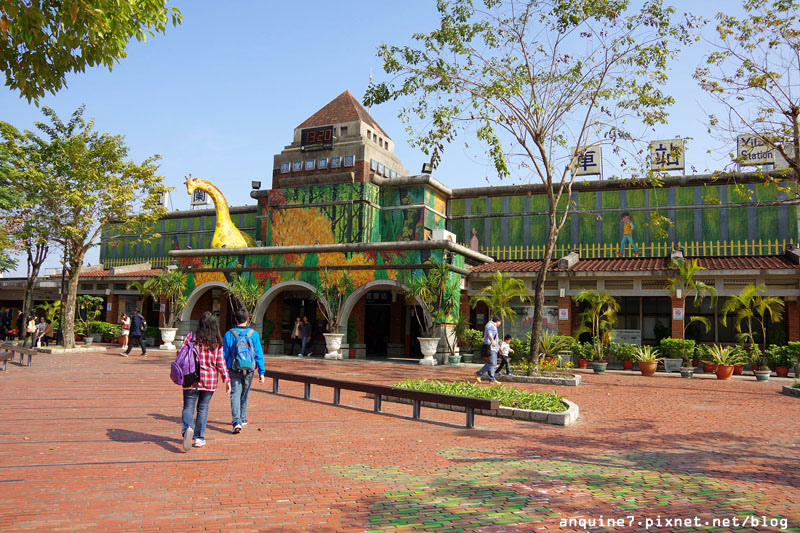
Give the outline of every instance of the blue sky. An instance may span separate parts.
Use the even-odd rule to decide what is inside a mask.
[[[173,186],[172,208],[188,209],[189,198],[181,184],[188,173],[218,183],[232,206],[255,202],[249,196],[251,180],[259,180],[269,189],[274,155],[291,142],[293,128],[346,89],[361,99],[372,74],[377,81],[385,79],[376,50],[381,43],[408,44],[413,33],[432,30],[438,20],[434,0],[266,2],[188,0],[170,3],[183,11],[183,24],[143,43],[131,43],[128,56],[110,71],[99,68],[68,77],[68,88],[41,101],[65,119],[81,104],[86,104],[86,115],[95,117],[97,130],[125,136],[135,162],[157,153],[162,157],[160,169],[168,186]],[[727,158],[720,152],[721,145],[708,139],[703,116],[710,103],[690,77],[706,49],[702,43],[689,50],[671,72],[669,90],[677,99],[670,124],[654,130],[652,138],[693,137],[685,157],[699,172],[724,167]],[[481,150],[469,151],[460,140],[448,148],[434,177],[455,188],[500,183]],[[408,145],[404,124],[397,117],[399,101],[371,108],[370,113],[395,141],[395,152],[411,172],[416,174],[428,157]],[[3,87],[0,91],[0,119],[28,130],[43,116],[35,106]],[[731,2],[691,2],[684,0],[672,2],[680,13],[689,8],[702,10],[698,14],[710,19],[719,8],[731,9]],[[97,248],[86,259],[93,264],[97,262]],[[53,257],[44,266],[58,266]],[[16,275],[24,275],[24,261]]]

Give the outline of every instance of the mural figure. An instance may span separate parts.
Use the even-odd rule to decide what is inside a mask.
[[[474,228],[472,228],[472,236],[470,240],[470,248],[475,251],[479,251],[479,241],[477,237],[477,230]]]
[[[254,239],[250,236],[240,231],[233,223],[230,217],[229,208],[225,198],[218,188],[209,182],[198,178],[193,178],[190,174],[186,179],[186,185],[188,194],[193,195],[196,189],[204,191],[211,197],[214,202],[216,213],[216,226],[211,244],[212,248],[238,248],[253,247],[256,245]]]
[[[626,256],[627,244],[629,244],[633,250],[633,255],[639,256],[640,250],[633,241],[634,225],[630,218],[629,213],[623,213],[620,219],[623,226],[623,235],[620,244],[620,251],[616,254],[619,256]]]

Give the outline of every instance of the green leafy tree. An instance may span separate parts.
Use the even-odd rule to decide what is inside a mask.
[[[76,300],[78,309],[77,317],[83,324],[86,337],[91,337],[93,332],[92,328],[93,322],[96,321],[102,310],[103,300],[101,297],[89,295],[79,295]],[[67,344],[65,339],[65,341],[65,347]]]
[[[705,58],[704,64],[696,69],[694,76],[702,88],[727,111],[725,118],[710,114],[710,131],[720,131],[725,139],[741,134],[753,134],[767,146],[780,154],[788,162],[788,172],[796,182],[800,182],[800,91],[797,80],[800,63],[800,30],[800,3],[794,0],[743,0],[745,15],[741,18],[723,11],[717,14],[716,40],[710,43],[712,50]]]
[[[168,306],[168,314],[165,323],[165,327],[171,328],[175,328],[175,322],[180,312],[186,306],[186,298],[184,294],[186,287],[187,273],[173,269],[155,275],[145,281],[144,287],[148,294],[156,301],[162,297],[166,298]]]
[[[50,230],[49,239],[67,252],[67,294],[64,306],[63,327],[66,347],[74,347],[75,307],[80,269],[87,251],[98,244],[103,226],[113,221],[120,221],[122,234],[147,236],[154,222],[166,212],[158,203],[163,193],[168,190],[162,183],[163,177],[157,174],[158,156],[148,158],[139,164],[127,160],[129,152],[123,137],[94,131],[94,121],[83,119],[84,107],[77,108],[67,123],[62,122],[52,109],[45,107],[41,110],[49,120],[48,124],[37,122],[36,126],[45,136],[28,131],[20,132],[8,123],[0,123],[0,127],[11,158],[11,179],[24,184],[34,191],[38,191],[39,223]]]
[[[314,294],[319,309],[328,324],[328,332],[334,334],[339,333],[339,329],[341,317],[341,310],[347,296],[353,289],[352,280],[345,270],[336,270],[322,269],[319,274],[320,284]],[[327,308],[322,302],[327,302]]]
[[[610,343],[613,331],[617,323],[617,313],[619,305],[612,295],[605,291],[589,290],[584,290],[575,295],[575,302],[586,305],[580,316],[581,325],[575,332],[576,338],[586,331],[591,334],[595,352],[594,355],[596,360],[603,361],[604,347]]]
[[[542,263],[535,283],[531,357],[538,350],[544,305],[544,285],[558,236],[571,211],[570,196],[578,167],[589,146],[606,145],[616,152],[627,148],[648,126],[665,122],[672,99],[659,88],[668,80],[668,65],[680,45],[691,41],[694,18],[675,24],[672,9],[663,7],[659,0],[645,1],[637,12],[624,0],[569,2],[565,0],[440,0],[437,4],[440,16],[439,27],[431,32],[414,34],[415,46],[381,45],[378,53],[391,80],[370,86],[364,99],[366,106],[400,98],[412,102],[401,111],[402,119],[426,121],[419,129],[411,125],[412,144],[431,156],[434,167],[440,161],[446,145],[455,140],[460,131],[473,131],[488,155],[500,179],[515,173],[520,179],[540,181],[547,198],[547,233]]]
[[[251,273],[241,273],[239,274],[233,274],[225,289],[230,299],[232,308],[234,312],[239,308],[243,307],[248,313],[252,320],[254,318],[255,310],[262,293],[262,287]]]
[[[23,220],[20,216],[19,209],[23,204],[24,198],[21,190],[11,179],[10,155],[5,147],[0,144],[0,273],[16,268],[18,262],[14,256],[21,247],[21,243],[15,236],[17,231]]]
[[[739,294],[728,298],[722,308],[722,324],[726,326],[729,313],[734,315],[734,325],[741,341],[750,344],[752,357],[757,367],[761,368],[767,365],[765,356],[766,352],[766,330],[768,322],[779,322],[783,315],[784,303],[779,297],[766,297],[759,294],[766,291],[765,286],[750,284],[743,288]],[[761,350],[756,342],[754,327],[754,322],[762,336],[763,346]]]
[[[681,308],[685,313],[685,303],[688,298],[693,298],[694,306],[699,308],[706,297],[710,295],[712,307],[716,302],[717,294],[715,288],[701,281],[695,279],[696,273],[706,269],[699,265],[698,259],[687,261],[683,259],[674,259],[671,265],[678,269],[678,276],[668,279],[666,283],[666,291],[675,299],[680,292],[680,302]],[[705,327],[706,333],[710,330],[710,322],[707,318],[700,316],[690,316],[688,320],[682,318],[682,335],[683,345],[682,354],[683,366],[689,366],[689,358],[686,351],[686,332],[690,325],[697,323],[701,324]]]
[[[433,337],[436,324],[443,324],[450,321],[458,308],[460,294],[459,279],[452,274],[446,262],[439,262],[429,259],[427,263],[432,265],[424,274],[416,276],[407,283],[408,288],[405,295],[406,302],[414,307],[416,317],[424,336],[429,338]]]
[[[516,312],[511,305],[517,303],[522,305],[531,300],[530,295],[525,287],[524,281],[498,271],[492,275],[490,285],[481,288],[478,294],[471,298],[471,304],[473,308],[482,303],[487,306],[490,316],[499,316],[501,320],[501,337],[505,336],[504,329],[507,319],[513,322]]]
[[[176,26],[182,21],[181,11],[168,7],[166,0],[127,2],[109,2],[102,0],[42,0],[34,2],[23,2],[15,0],[0,0],[0,69],[5,73],[6,85],[30,101],[37,101],[47,92],[54,93],[66,85],[66,74],[84,71],[88,67],[103,65],[111,70],[116,62],[127,56],[126,48],[132,38],[143,42],[149,34],[164,33],[169,22]]]

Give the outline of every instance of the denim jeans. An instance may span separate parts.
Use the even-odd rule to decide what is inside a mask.
[[[302,337],[301,347],[300,352],[300,354],[305,355],[306,355],[306,350],[308,342],[308,337]]]
[[[249,372],[245,374],[238,371],[231,370],[229,373],[231,381],[231,391],[230,398],[231,402],[232,422],[234,426],[239,423],[247,422],[247,417],[248,397],[252,382],[255,372]]]
[[[302,345],[301,340],[299,337],[292,337],[291,339],[291,343],[289,352],[289,356],[294,354],[295,345],[299,343]],[[302,354],[302,349],[300,353]]]
[[[502,372],[503,368],[505,368],[507,376],[510,372],[510,368],[508,360],[509,359],[505,357],[501,357],[501,361],[499,366],[498,367],[495,372],[498,374]]]
[[[497,353],[495,350],[491,350],[488,362],[484,364],[482,368],[475,374],[482,377],[484,373],[488,373],[488,375],[490,382],[496,381],[495,374],[495,370],[497,366]]]
[[[208,391],[189,389],[183,391],[184,405],[182,415],[182,435],[188,427],[193,427],[195,438],[204,438],[204,432],[206,427],[208,415],[209,405],[214,392]],[[192,426],[192,420],[196,407],[197,413],[194,426]]]

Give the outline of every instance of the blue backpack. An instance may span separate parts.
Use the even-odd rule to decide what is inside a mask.
[[[238,330],[235,328],[231,330],[236,340],[233,357],[232,369],[246,374],[254,371],[255,367],[255,347],[252,338],[252,334],[256,331],[249,329],[246,335],[242,336]]]
[[[195,338],[194,333],[190,333],[178,352],[175,360],[171,365],[171,369],[170,376],[173,382],[180,386],[189,387],[200,380],[200,372],[199,353],[195,343]]]

